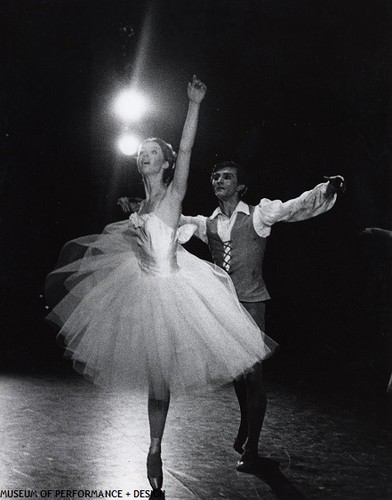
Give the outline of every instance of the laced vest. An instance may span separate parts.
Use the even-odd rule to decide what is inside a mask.
[[[237,213],[236,220],[231,232],[231,245],[230,274],[240,301],[247,302],[255,302],[267,300],[270,296],[267,290],[262,274],[262,268],[267,239],[259,236],[256,232],[253,225],[253,214],[256,207],[250,206],[250,214],[249,216],[241,212]],[[218,217],[211,219],[207,219],[207,231],[208,243],[213,260],[216,265],[223,268],[224,247],[223,243],[218,234],[217,225]]]

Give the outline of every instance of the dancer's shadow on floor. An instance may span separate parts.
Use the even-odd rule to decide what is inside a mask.
[[[278,461],[263,457],[258,457],[255,467],[247,473],[251,474],[257,477],[267,484],[271,489],[273,494],[278,498],[283,500],[284,499],[300,499],[305,500],[305,496],[298,490],[295,487],[283,474],[280,469],[280,465]]]
[[[280,465],[278,461],[263,457],[258,457],[255,467],[245,473],[253,475],[257,477],[267,484],[271,489],[273,494],[278,498],[282,500],[304,500],[307,498],[298,490],[297,490],[283,474],[280,469]],[[150,491],[150,498],[161,498],[165,499],[165,492],[160,490],[161,491]]]

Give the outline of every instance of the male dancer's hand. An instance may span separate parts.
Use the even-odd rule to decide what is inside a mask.
[[[336,176],[323,176],[324,180],[329,181],[327,187],[326,193],[326,197],[329,197],[333,195],[338,192],[344,193],[346,190],[346,185],[345,180],[342,176],[338,175]]]
[[[139,210],[142,199],[140,198],[120,197],[117,201],[117,205],[119,205],[124,213],[127,214],[131,213],[136,212]]]
[[[131,211],[130,205],[130,201],[128,197],[120,197],[117,201],[117,205],[119,205],[124,213],[130,213]]]
[[[380,237],[388,239],[392,239],[392,231],[376,227],[369,227],[371,228],[366,228],[359,233],[360,236],[373,236]]]

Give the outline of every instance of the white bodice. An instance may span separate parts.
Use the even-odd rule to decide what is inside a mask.
[[[179,241],[179,232],[166,224],[155,213],[140,215],[133,213],[130,217],[130,227],[131,231],[135,231],[138,248],[138,259],[140,268],[148,274],[161,275],[167,275],[173,273],[178,269],[177,256],[177,252]]]

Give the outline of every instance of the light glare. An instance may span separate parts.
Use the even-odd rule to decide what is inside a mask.
[[[121,152],[125,155],[129,156],[134,155],[137,151],[140,141],[137,137],[131,134],[125,134],[119,139],[118,144],[118,146]]]
[[[145,98],[139,93],[133,90],[129,90],[121,93],[117,99],[115,103],[115,110],[119,117],[127,121],[138,121],[145,112],[147,108],[147,103]]]

